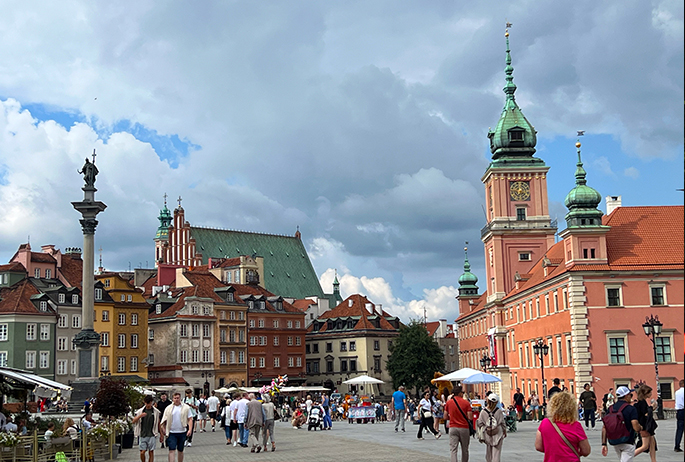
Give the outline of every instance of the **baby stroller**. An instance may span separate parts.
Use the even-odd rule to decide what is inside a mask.
[[[308,419],[308,431],[311,431],[312,427],[316,431],[317,428],[320,429],[322,428],[322,420],[321,409],[317,407],[313,407],[310,412]]]
[[[507,415],[506,414],[505,421],[507,429],[507,432],[511,433],[517,431],[517,418],[516,411],[511,409]]]

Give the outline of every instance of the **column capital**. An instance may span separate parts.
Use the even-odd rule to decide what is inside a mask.
[[[92,235],[95,234],[95,230],[98,223],[98,221],[92,218],[88,218],[90,219],[85,219],[79,220],[82,227],[82,230],[84,235],[88,234]]]
[[[94,347],[99,346],[101,341],[98,333],[91,329],[83,329],[75,335],[72,341],[77,348],[82,349],[90,349]]]

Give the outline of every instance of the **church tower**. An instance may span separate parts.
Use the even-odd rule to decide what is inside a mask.
[[[459,304],[459,313],[462,314],[469,313],[474,304],[475,300],[479,298],[479,289],[477,285],[478,279],[476,275],[472,274],[467,252],[467,247],[464,247],[465,257],[463,274],[458,278],[459,286],[457,299]]]
[[[164,198],[164,207],[160,212],[158,219],[160,223],[154,239],[155,243],[155,268],[160,263],[164,263],[165,251],[165,245],[168,245],[169,237],[169,230],[172,220],[171,213],[167,207],[167,196],[165,193]]]
[[[548,207],[546,176],[549,169],[541,159],[535,157],[536,132],[515,101],[516,86],[513,81],[508,29],[505,34],[506,40],[505,95],[505,106],[495,129],[488,132],[492,160],[481,180],[485,186],[487,210],[487,225],[480,231],[485,250],[488,303],[501,299],[513,288],[516,273],[523,274],[553,245],[556,231],[556,223],[551,222]]]

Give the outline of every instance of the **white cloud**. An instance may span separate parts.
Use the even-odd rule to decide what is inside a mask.
[[[592,166],[600,172],[608,176],[615,176],[615,173],[612,171],[611,164],[608,158],[604,156],[600,156],[592,161]]]
[[[636,168],[631,166],[631,167],[626,168],[624,171],[624,175],[630,178],[637,179],[640,175],[640,171]]]

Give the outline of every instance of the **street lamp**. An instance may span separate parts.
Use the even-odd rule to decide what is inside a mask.
[[[201,373],[201,377],[206,379],[205,380],[203,386],[204,393],[205,395],[209,395],[209,378],[211,378],[212,374],[211,372],[203,373],[205,372]]]
[[[480,364],[483,369],[484,372],[486,372],[492,361],[492,357],[491,359],[488,355],[483,355],[483,356],[480,360]]]
[[[549,347],[542,339],[538,339],[533,348],[534,354],[539,358],[541,367],[542,386],[543,396],[543,406],[546,406],[546,401],[547,389],[544,374],[544,358],[548,353]]]
[[[646,321],[642,326],[645,333],[653,344],[654,362],[656,379],[657,399],[657,417],[660,419],[664,419],[663,406],[660,387],[657,354],[657,349],[655,340],[656,336],[661,335],[663,324],[659,321],[658,316],[650,315],[650,317],[646,317]]]

